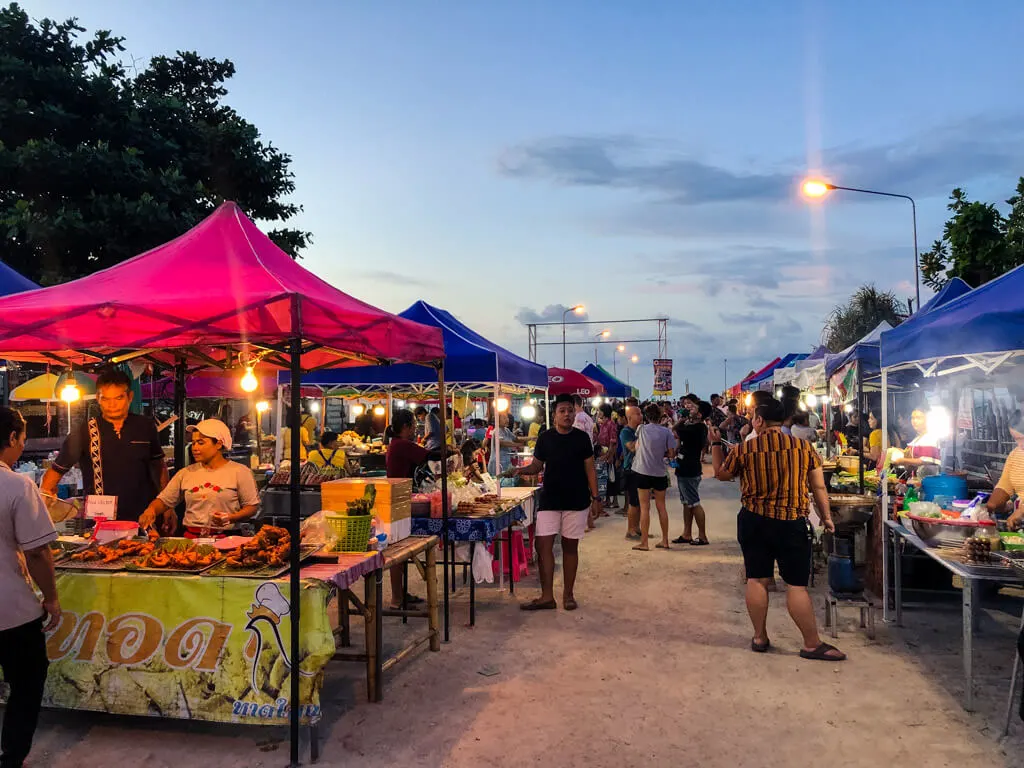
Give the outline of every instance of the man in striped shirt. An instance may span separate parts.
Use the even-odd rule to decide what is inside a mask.
[[[808,590],[812,553],[808,512],[808,491],[812,493],[826,530],[834,532],[820,457],[808,443],[783,433],[781,428],[786,415],[783,404],[772,398],[756,407],[753,424],[757,437],[737,445],[725,459],[720,431],[708,422],[715,476],[722,482],[740,478],[742,503],[737,522],[738,538],[743,554],[746,577],[746,604],[754,629],[751,650],[764,653],[770,648],[766,625],[769,600],[767,587],[773,578],[776,561],[783,580],[787,585],[787,607],[803,638],[802,658],[832,661],[845,660],[845,654],[821,640],[817,630],[814,608]]]

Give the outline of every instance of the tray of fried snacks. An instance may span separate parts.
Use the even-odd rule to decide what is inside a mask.
[[[287,570],[289,563],[291,537],[287,529],[275,526],[263,526],[258,533],[234,549],[221,553],[225,556],[223,560],[203,574],[209,576],[232,576],[256,578],[272,578]],[[322,545],[302,545],[300,549],[300,559],[306,559],[319,549]]]
[[[166,574],[197,574],[216,565],[224,556],[209,544],[198,544],[193,540],[182,538],[162,538],[141,548],[124,566],[126,570],[141,572],[150,572]]]

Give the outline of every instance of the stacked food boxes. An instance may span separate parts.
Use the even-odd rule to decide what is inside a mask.
[[[348,502],[353,501],[362,497],[368,484],[374,485],[376,489],[376,498],[373,509],[373,514],[377,521],[377,533],[387,533],[388,543],[394,543],[408,537],[411,533],[412,480],[392,478],[345,478],[326,482],[321,485],[321,498],[323,509],[327,511],[342,513],[346,511]]]

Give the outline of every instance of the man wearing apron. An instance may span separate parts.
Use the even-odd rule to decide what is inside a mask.
[[[102,510],[119,520],[136,520],[168,482],[168,472],[156,428],[152,419],[129,412],[132,399],[131,382],[126,373],[116,369],[107,369],[97,379],[97,400],[101,415],[89,419],[71,431],[52,466],[45,474],[42,483],[42,493],[55,495],[60,478],[77,463],[81,468],[87,513],[92,509]]]

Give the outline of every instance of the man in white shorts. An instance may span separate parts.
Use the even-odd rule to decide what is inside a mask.
[[[554,542],[556,534],[561,534],[563,559],[563,605],[566,611],[578,608],[574,595],[574,585],[579,563],[578,545],[586,530],[589,514],[600,514],[601,508],[591,438],[581,430],[574,428],[575,409],[572,396],[560,394],[555,403],[554,428],[541,433],[538,437],[531,465],[508,471],[510,476],[533,475],[544,472],[536,521],[536,543],[542,592],[539,598],[521,605],[521,609],[531,611],[557,609],[553,592],[554,560]]]

